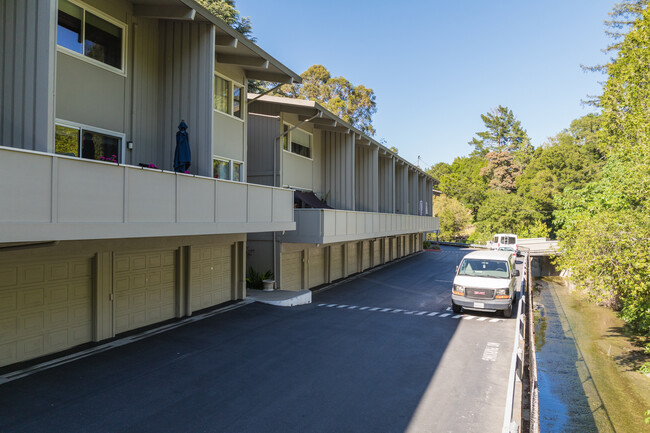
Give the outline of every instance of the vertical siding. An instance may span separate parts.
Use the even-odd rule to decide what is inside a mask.
[[[54,84],[56,3],[54,0],[4,0],[0,5],[0,56],[1,60],[0,99],[3,108],[0,118],[0,145],[15,147],[33,150],[46,151],[52,147],[54,120]]]
[[[409,185],[408,170],[407,166],[401,163],[396,163],[395,169],[396,175],[395,189],[396,189],[395,195],[396,197],[395,201],[396,213],[405,214],[409,214]]]
[[[163,154],[163,168],[172,169],[175,137],[180,120],[187,122],[192,159],[191,173],[212,177],[212,112],[214,57],[214,29],[211,25],[203,23],[169,22],[160,22],[159,51],[163,59],[160,65],[160,92],[159,97],[160,109],[159,141]]]
[[[323,192],[328,196],[327,203],[336,209],[354,210],[355,204],[355,180],[354,169],[355,165],[354,138],[351,134],[345,134],[327,131],[323,131],[321,136],[323,168]]]
[[[159,52],[159,38],[158,21],[143,19],[133,26],[132,31],[134,40],[133,49],[133,97],[132,106],[134,118],[131,137],[134,143],[131,164],[146,163],[153,163],[160,167],[171,168],[171,162],[166,160],[164,150],[159,137],[160,129],[158,124],[159,114],[159,90],[161,83],[159,74],[161,65],[164,61]]]
[[[255,114],[248,114],[248,143],[247,162],[248,182],[269,185],[273,185],[273,153],[274,145],[279,146],[280,144],[275,142],[275,138],[280,134],[281,130],[280,118],[277,116],[270,116]],[[276,170],[279,166],[279,161],[276,161]]]
[[[363,211],[374,212],[378,211],[378,149],[362,144],[357,144],[355,154],[355,203],[357,211]]]
[[[394,206],[395,178],[394,167],[394,158],[382,158],[380,157],[378,161],[378,208],[379,212],[393,213],[395,211]]]

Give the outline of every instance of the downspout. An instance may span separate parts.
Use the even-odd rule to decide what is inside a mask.
[[[299,126],[312,120],[316,118],[322,117],[322,112],[319,111],[318,113],[305,121],[301,122],[284,132],[273,140],[273,186],[277,188],[277,179],[278,177],[276,169],[277,165],[277,144],[280,139]],[[277,241],[276,232],[273,232],[273,266],[274,278],[277,278]]]

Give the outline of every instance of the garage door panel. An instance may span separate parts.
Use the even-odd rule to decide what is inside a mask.
[[[67,308],[58,308],[60,309],[51,310],[47,313],[46,322],[46,326],[50,327],[53,326],[62,325],[68,322],[69,318],[69,312]]]
[[[10,287],[16,285],[18,282],[18,268],[15,266],[8,266],[0,269],[0,288],[5,287]],[[0,306],[1,309],[1,303]]]
[[[282,253],[282,289],[287,290],[300,290],[302,287],[302,251],[290,253]]]
[[[316,248],[309,251],[310,256],[309,261],[309,287],[314,287],[325,283],[325,252],[324,248]]]
[[[191,306],[194,311],[213,306],[233,299],[231,268],[231,258],[232,250],[231,245],[217,245],[219,246],[200,247],[194,248],[192,253],[191,278],[192,283],[191,292]],[[175,277],[172,275],[165,275],[162,279],[172,281]]]
[[[18,334],[18,317],[10,317],[8,318],[4,318],[0,319],[0,341],[5,341],[16,338]]]

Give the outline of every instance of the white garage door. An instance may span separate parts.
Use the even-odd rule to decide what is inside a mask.
[[[282,284],[281,289],[286,290],[302,290],[302,251],[297,252],[287,253],[282,253],[281,271],[282,279]]]
[[[146,326],[175,317],[176,286],[175,281],[175,250],[156,251],[122,254],[115,254],[114,264],[115,330],[116,334]]]
[[[92,260],[88,258],[72,258],[70,259],[36,263],[0,264],[0,366],[7,365],[67,349],[92,340]]]
[[[191,254],[191,303],[192,311],[196,311],[223,303],[234,299],[232,287],[232,269],[231,264],[232,250],[231,245],[216,245],[218,246],[193,247]]]
[[[343,253],[344,245],[335,245],[331,247],[331,278],[333,281],[338,279],[343,278],[344,274],[343,263]]]
[[[313,248],[309,250],[309,287],[315,287],[322,284],[326,283],[325,272],[325,248]]]

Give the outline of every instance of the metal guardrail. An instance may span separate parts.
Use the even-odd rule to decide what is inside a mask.
[[[528,368],[527,371],[529,380],[528,387],[528,391],[530,396],[528,433],[539,433],[540,429],[539,420],[539,404],[538,383],[536,357],[536,351],[535,330],[534,323],[532,289],[533,288],[530,263],[532,259],[529,254],[526,261],[528,264],[529,274],[527,278],[527,297],[529,309],[527,333],[526,332],[527,348],[526,359]]]
[[[524,337],[526,333],[527,299],[527,290],[529,278],[529,257],[527,253],[524,262],[518,304],[513,350],[511,357],[511,363],[508,381],[508,390],[506,400],[502,433],[510,433],[520,431],[521,423],[521,413],[515,413],[515,394],[517,394],[517,387],[521,388],[521,382],[523,374],[523,369]]]

